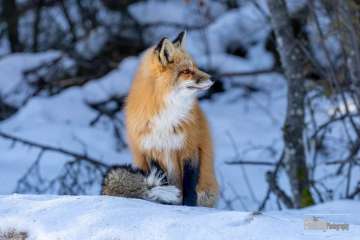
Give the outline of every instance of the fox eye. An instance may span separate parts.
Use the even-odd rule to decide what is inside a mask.
[[[181,74],[183,74],[187,75],[192,73],[193,72],[188,69],[184,70],[183,71],[182,69]]]

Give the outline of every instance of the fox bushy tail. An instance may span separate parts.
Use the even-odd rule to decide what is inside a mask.
[[[176,187],[172,185],[168,185],[167,177],[161,168],[157,164],[152,164],[150,171],[146,173],[140,169],[133,167],[130,165],[118,165],[110,168],[104,177],[101,193],[104,195],[116,196],[130,198],[136,198],[167,204],[182,204],[182,195],[180,190]]]

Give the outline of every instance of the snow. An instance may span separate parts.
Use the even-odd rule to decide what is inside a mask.
[[[225,85],[229,90],[227,94],[201,103],[210,123],[215,144],[216,170],[225,198],[231,198],[239,192],[241,196],[233,202],[231,209],[256,209],[266,190],[264,174],[268,167],[249,167],[244,171],[235,166],[227,166],[224,162],[233,160],[240,155],[248,160],[275,160],[279,152],[273,153],[259,149],[274,142],[274,149],[281,147],[281,125],[284,111],[279,109],[284,109],[284,83],[279,76],[273,76],[225,80]],[[14,116],[0,123],[0,130],[13,135],[39,143],[70,150],[80,154],[84,153],[105,163],[112,164],[131,163],[131,156],[128,149],[119,150],[110,121],[104,116],[94,127],[89,124],[98,114],[86,103],[105,100],[112,96],[122,96],[126,95],[138,62],[139,56],[124,59],[117,68],[101,78],[93,80],[83,86],[69,88],[54,96],[39,96],[31,98]],[[205,35],[214,51],[208,57],[204,48],[203,34],[196,31],[188,32],[187,47],[201,67],[209,64],[220,72],[247,71],[270,67],[273,61],[271,55],[265,52],[263,40],[269,30],[269,25],[265,23],[264,17],[250,4],[241,10],[224,13],[224,9],[218,8],[215,0],[210,6],[210,15],[218,20],[208,26]],[[0,187],[0,194],[7,194],[15,191],[17,182],[39,155],[39,149],[30,148],[21,144],[12,145],[10,141],[0,139],[0,182],[8,182]],[[131,10],[135,16],[148,23],[169,20],[180,23],[185,18],[190,23],[205,24],[207,19],[201,18],[202,14],[193,14],[196,7],[183,8],[185,3],[166,2],[153,0],[143,4],[134,4]],[[24,84],[22,80],[22,72],[28,68],[39,65],[39,60],[51,57],[55,54],[49,53],[35,54],[19,54],[0,59],[0,92],[7,83],[7,76],[15,81],[14,85]],[[69,157],[47,151],[42,157],[40,164],[40,171],[44,179],[51,179],[59,175],[65,162],[69,162]],[[225,46],[239,40],[245,46],[250,46],[247,59],[230,55],[225,52]],[[239,82],[250,83],[265,89],[267,93],[256,94],[250,99],[245,97],[246,93],[237,88],[231,89],[232,84]],[[164,36],[175,37],[179,29],[159,30],[145,38],[153,42]],[[100,183],[97,183],[87,194],[99,194]],[[11,97],[21,103],[25,96],[12,95]],[[235,137],[235,146],[241,148],[238,155],[230,137]],[[235,22],[241,22],[239,29],[230,26]],[[248,178],[253,186],[246,186],[244,177]],[[116,116],[120,124],[123,118],[122,113]],[[8,71],[9,63],[13,62],[14,68]],[[268,134],[260,139],[258,138],[265,130]],[[219,208],[226,207],[221,200]],[[253,24],[256,28],[249,28],[248,24]],[[254,147],[260,150],[248,151]],[[255,195],[251,193],[256,186]],[[274,87],[279,90],[273,92]]]
[[[210,26],[208,32],[208,37],[211,39],[210,44],[211,51],[216,53],[220,52],[224,52],[224,47],[240,42],[243,46],[248,47],[252,44],[256,43],[263,40],[267,35],[271,29],[267,20],[257,9],[253,4],[249,4],[239,9],[228,11],[225,16],[221,17]],[[242,33],[240,34],[233,34],[235,33]]]
[[[13,105],[19,105],[23,101],[26,96],[28,90],[25,82],[23,82],[23,71],[37,66],[43,63],[53,60],[59,56],[59,52],[53,51],[48,51],[50,52],[35,54],[28,54],[24,53],[18,54],[12,54],[1,58],[0,65],[0,71],[1,75],[0,82],[0,94],[5,102],[11,103]]]
[[[360,239],[360,201],[341,200],[344,196],[346,181],[341,177],[323,180],[328,189],[319,189],[326,202],[305,209],[276,211],[280,206],[272,194],[266,205],[266,212],[255,213],[263,199],[268,187],[265,178],[266,171],[271,170],[272,166],[246,165],[230,165],[226,162],[239,160],[277,162],[283,149],[282,130],[286,106],[286,83],[281,75],[275,73],[264,75],[244,77],[230,77],[223,80],[225,93],[215,95],[209,100],[201,100],[201,106],[208,119],[214,141],[215,171],[220,184],[221,196],[217,209],[163,205],[141,200],[99,196],[101,177],[78,194],[89,194],[85,196],[29,195],[9,194],[17,192],[34,194],[34,190],[18,191],[17,184],[32,164],[41,156],[39,163],[40,179],[48,182],[63,174],[65,164],[72,160],[70,156],[48,151],[42,153],[40,149],[0,138],[0,195],[0,218],[0,240],[3,233],[12,229],[28,232],[29,240],[44,239],[212,239]],[[113,120],[103,115],[95,124],[90,124],[99,114],[88,103],[105,101],[111,97],[125,97],[129,89],[141,55],[128,57],[122,60],[117,67],[104,76],[92,80],[81,86],[74,86],[52,96],[42,93],[28,100],[34,90],[24,77],[25,71],[62,56],[63,69],[72,69],[75,60],[59,51],[50,51],[34,53],[3,54],[8,52],[7,42],[0,42],[0,100],[19,109],[14,115],[0,123],[0,131],[38,143],[86,155],[109,165],[131,163],[132,157],[128,149],[121,147],[114,133],[114,124],[119,127],[121,136],[127,136],[123,124],[123,112],[118,113]],[[252,1],[241,1],[241,8],[226,10],[221,1],[207,0],[204,8],[198,6],[198,1],[175,1],[150,0],[130,5],[129,12],[142,24],[156,24],[144,32],[144,41],[153,44],[166,35],[172,40],[182,29],[172,26],[158,26],[160,22],[188,25],[187,49],[201,68],[214,70],[216,74],[252,71],[272,68],[274,61],[273,56],[265,48],[266,39],[271,29],[266,0],[257,0],[258,6]],[[315,181],[325,178],[335,170],[335,166],[327,166],[326,161],[345,159],[348,154],[348,135],[346,123],[334,125],[326,135],[326,152],[319,152],[318,167],[311,174]],[[116,12],[100,11],[98,20],[108,25],[80,35],[90,34],[74,47],[82,57],[89,57],[101,50],[110,33],[116,34],[117,25],[122,22],[122,16]],[[345,112],[344,106],[324,97],[311,102],[316,110],[314,117],[317,126],[327,122],[332,115],[338,117]],[[332,223],[350,224],[348,231],[329,230],[325,231],[304,230],[304,219],[315,216]],[[59,37],[58,33],[69,28],[60,9],[54,8],[49,13],[59,25],[47,24],[49,42]],[[311,22],[307,28],[314,56],[319,59],[326,59],[319,45],[319,38],[315,24]],[[287,176],[283,170],[278,176],[278,183],[285,192],[290,193]],[[46,183],[36,185],[44,194],[63,194],[58,187],[46,190]],[[349,189],[353,189],[360,176],[359,166],[355,164]],[[288,1],[289,10],[294,13],[304,5],[306,1]],[[305,146],[308,160],[313,158],[316,143],[312,141]],[[321,12],[317,12],[321,26],[328,31],[329,19]],[[337,39],[329,37],[326,44],[330,50],[339,51]],[[231,55],[228,49],[244,48],[247,52],[246,56]],[[34,17],[29,15],[20,22],[20,27],[25,29]],[[314,133],[312,121],[307,119],[306,137]],[[250,94],[245,88],[238,87],[247,84],[261,90]],[[354,103],[349,99],[350,112],[355,113]],[[21,39],[28,41],[33,39],[24,34]],[[206,26],[202,31],[190,26]],[[70,12],[75,18],[76,11],[69,6]],[[309,99],[319,93],[315,91],[309,94]],[[99,8],[103,8],[101,2],[95,1]],[[30,183],[34,184],[35,178],[31,178]]]
[[[127,57],[113,70],[101,78],[92,80],[82,86],[71,87],[54,96],[38,96],[31,98],[23,107],[22,105],[30,90],[23,78],[23,71],[55,58],[62,53],[51,51],[34,54],[12,54],[0,59],[0,95],[5,97],[5,102],[21,107],[17,113],[7,120],[0,122],[0,130],[19,137],[55,147],[59,147],[90,156],[108,164],[130,163],[132,158],[128,149],[120,149],[114,136],[113,125],[107,117],[102,117],[93,127],[89,124],[98,114],[88,106],[88,102],[103,101],[112,96],[126,96],[140,56]],[[257,209],[267,189],[265,178],[265,171],[272,169],[268,166],[242,166],[225,164],[229,161],[239,160],[276,162],[279,157],[283,146],[281,132],[286,107],[286,85],[284,79],[276,73],[267,75],[224,79],[226,93],[214,96],[211,100],[202,100],[201,105],[208,119],[214,140],[216,173],[221,186],[222,196],[218,209],[227,208],[239,210],[253,210]],[[187,48],[200,67],[215,69],[220,73],[266,69],[272,66],[273,58],[265,49],[265,38],[270,29],[266,16],[250,3],[243,3],[241,9],[224,12],[224,8],[218,8],[218,1],[212,1],[210,14],[215,20],[203,31],[192,30],[188,31]],[[39,150],[0,138],[0,183],[0,194],[8,194],[15,191],[17,182],[39,155]],[[190,8],[185,8],[185,1],[166,1],[152,0],[145,3],[134,4],[130,11],[144,23],[154,23],[160,21],[185,22],[190,24],[207,24],[207,20],[198,13],[194,14],[194,3],[189,3]],[[48,180],[58,176],[69,157],[47,151],[42,157],[39,168],[43,178]],[[346,153],[343,139],[346,137],[346,130],[339,126],[331,132],[338,142],[329,142],[329,153],[320,158],[320,162],[343,159]],[[175,37],[180,30],[176,28],[155,28],[145,34],[146,41],[154,43],[164,36]],[[316,102],[316,118],[319,124],[327,120],[333,106],[326,100]],[[248,56],[241,57],[228,54],[225,49],[236,41],[248,48]],[[328,184],[336,190],[335,198],[343,197],[344,181],[338,179]],[[262,90],[250,95],[243,89],[236,86],[240,84],[250,84]],[[281,172],[278,178],[279,183],[285,191],[290,192],[286,176]],[[314,179],[319,179],[329,173],[329,169],[318,168]],[[88,43],[90,47],[100,43],[96,31]],[[100,182],[97,182],[86,194],[99,194]],[[275,198],[271,197],[265,209],[277,209]],[[115,16],[107,15],[102,20],[115,21]],[[120,126],[123,116],[122,112],[115,117]],[[304,1],[291,1],[294,9]],[[209,40],[210,54],[206,52],[205,40]],[[262,8],[266,10],[266,1],[260,1]],[[354,179],[360,175],[360,171],[353,172]],[[231,200],[231,205],[227,204],[225,200]],[[310,126],[308,135],[312,134]],[[59,192],[53,191],[48,193],[54,194]],[[84,43],[80,48],[88,46]],[[356,181],[352,181],[352,188]],[[123,128],[121,134],[125,135]]]
[[[253,239],[319,239],[357,239],[360,234],[360,203],[353,201],[341,201],[331,202],[302,210],[265,212],[258,214],[247,212],[215,210],[206,208],[163,205],[136,199],[128,199],[104,196],[80,196],[18,195],[0,195],[0,231],[11,229],[28,232],[29,240],[56,239],[73,240],[84,239],[154,239],[158,240],[167,239],[193,239],[217,239]],[[349,230],[330,230],[324,231],[304,230],[304,217],[314,214],[319,215],[325,213],[321,218],[332,223],[342,223],[349,224]]]

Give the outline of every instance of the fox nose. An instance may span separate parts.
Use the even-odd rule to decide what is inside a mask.
[[[209,81],[207,80],[214,81],[212,80],[210,75],[205,73],[202,77],[201,75],[200,81]]]

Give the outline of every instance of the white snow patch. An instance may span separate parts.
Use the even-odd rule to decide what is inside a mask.
[[[36,67],[42,63],[50,61],[55,59],[60,56],[60,52],[54,51],[47,51],[49,52],[35,54],[25,53],[12,54],[5,57],[1,58],[0,63],[0,95],[3,101],[7,101],[6,102],[16,106],[21,103],[27,95],[28,91],[28,87],[23,80],[23,71]]]
[[[360,234],[360,203],[355,201],[337,201],[302,210],[275,212],[266,212],[259,214],[254,214],[249,212],[223,211],[199,207],[191,207],[163,205],[141,200],[102,196],[62,196],[40,195],[9,195],[0,197],[0,231],[5,231],[10,228],[14,228],[19,231],[27,231],[31,240],[52,239],[73,240],[86,239],[149,239],[163,240],[168,239],[176,240],[197,239],[217,240],[240,239],[277,239],[319,239],[341,239],[356,240]],[[349,231],[330,230],[326,231],[312,231],[304,230],[304,219],[308,214],[330,214],[322,217],[328,222],[349,224]],[[332,215],[336,209],[337,215]]]

